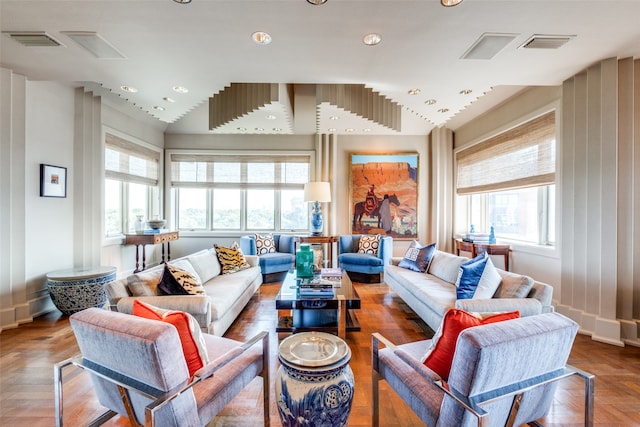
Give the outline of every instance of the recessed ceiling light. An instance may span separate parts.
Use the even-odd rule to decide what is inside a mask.
[[[462,0],[441,0],[441,4],[446,7],[456,6],[462,2]]]
[[[378,45],[381,41],[381,37],[379,34],[375,33],[368,33],[370,34],[366,34],[363,38],[363,43],[369,46]]]
[[[434,99],[427,99],[425,102],[425,104],[429,105],[433,105],[436,104],[437,101]]]
[[[130,93],[134,93],[138,92],[137,88],[131,86],[125,85],[124,85],[120,87],[120,89],[126,92]]]
[[[268,120],[275,120],[277,117],[276,116],[272,114],[269,114],[264,117]]]
[[[271,43],[272,39],[272,38],[268,33],[260,31],[259,31],[252,33],[251,37],[255,43],[265,45]]]
[[[160,106],[155,106],[152,108],[158,111],[164,111],[165,109],[164,107]]]
[[[169,97],[165,97],[162,99],[166,102],[173,103],[177,102],[175,100]]]
[[[176,93],[182,93],[180,94],[188,93],[189,90],[186,88],[182,86],[174,86],[173,89]]]
[[[337,120],[340,118],[337,116],[330,116],[329,119],[332,120]]]
[[[355,131],[355,129],[351,128],[346,128],[345,131],[350,133]]]
[[[449,109],[447,108],[442,108],[438,110],[438,112],[443,113],[445,113],[449,111]]]
[[[181,4],[186,4],[191,3],[192,0],[174,0],[174,2]]]
[[[321,5],[327,2],[327,0],[307,0],[307,2],[313,5]]]
[[[259,132],[265,131],[264,130],[264,128],[258,127],[256,127],[255,130]]]
[[[238,127],[237,129],[238,131],[242,131],[243,132],[247,130],[245,127]]]
[[[458,92],[462,95],[467,95],[472,93],[474,91],[470,89],[465,89]]]
[[[276,127],[272,129],[274,130],[272,131],[279,132],[283,130],[280,128]]]
[[[362,130],[365,132],[371,132],[371,129],[370,128],[366,128]]]
[[[333,133],[337,131],[337,129],[335,128],[329,128],[328,131],[329,132]]]
[[[421,93],[421,89],[417,88],[412,88],[414,89],[410,89],[408,92],[409,95],[419,95],[417,94]]]

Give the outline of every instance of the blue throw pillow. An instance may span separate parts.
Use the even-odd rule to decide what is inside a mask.
[[[434,243],[426,246],[422,246],[415,240],[408,249],[403,258],[398,265],[399,267],[418,272],[423,272],[427,271],[436,250],[436,244]]]
[[[486,252],[479,255],[475,258],[461,265],[456,283],[457,291],[456,289],[457,299],[465,299],[480,298],[485,299],[492,298],[494,294],[501,282],[502,278],[494,266]]]

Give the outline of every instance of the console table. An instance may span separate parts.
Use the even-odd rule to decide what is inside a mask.
[[[125,245],[131,244],[136,245],[136,266],[134,273],[144,270],[146,267],[146,258],[145,245],[151,244],[153,245],[158,244],[162,244],[162,253],[161,264],[170,261],[170,241],[174,241],[179,239],[179,231],[167,231],[169,232],[164,232],[144,234],[125,234]],[[142,246],[142,268],[139,268],[139,247]],[[166,252],[167,256],[165,261],[165,249],[164,247],[165,243],[167,248]]]
[[[485,252],[490,255],[500,255],[504,256],[504,261],[505,271],[509,271],[509,258],[510,246],[505,244],[499,244],[479,243],[467,242],[461,239],[455,239],[456,254],[460,256],[460,251],[470,252],[472,258],[476,257],[477,255]]]

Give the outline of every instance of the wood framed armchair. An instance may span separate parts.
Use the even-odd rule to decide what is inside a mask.
[[[263,387],[263,407],[264,425],[269,426],[268,332],[263,332],[244,343],[203,333],[210,362],[198,370],[190,377],[177,329],[168,323],[96,308],[91,308],[71,315],[70,321],[81,351],[80,355],[56,364],[54,368],[56,427],[63,427],[63,369],[69,366],[75,366],[89,371],[100,404],[108,410],[89,425],[100,425],[118,414],[128,418],[132,426],[204,426],[212,419],[246,386],[258,376],[262,377]]]
[[[379,334],[374,334],[372,340],[372,357],[373,427],[379,426],[379,381],[384,379],[412,409],[421,420],[430,427],[449,426],[499,426],[540,425],[537,420],[545,416],[551,407],[558,380],[575,374],[585,379],[585,426],[593,426],[594,376],[566,364],[578,328],[575,322],[557,313],[549,313],[468,328],[459,335],[450,374],[446,382],[420,361],[429,347],[429,340],[396,346]]]

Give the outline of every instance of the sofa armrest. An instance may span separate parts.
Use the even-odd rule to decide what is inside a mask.
[[[470,312],[481,312],[479,313],[494,312],[519,311],[521,317],[526,317],[543,313],[543,306],[537,299],[529,298],[494,298],[492,299],[465,299],[456,301],[455,307]]]
[[[378,252],[378,257],[383,260],[384,265],[390,264],[390,261],[393,254],[393,238],[390,236],[381,236],[380,241]]]
[[[239,240],[239,245],[241,250],[244,255],[256,255],[257,250],[256,248],[256,244],[255,240],[253,236],[241,236]]]
[[[117,304],[117,311],[128,314],[133,314],[133,301],[137,299],[153,306],[167,310],[174,310],[187,312],[193,316],[199,323],[201,329],[206,330],[211,322],[211,308],[209,296],[204,295],[166,295],[164,296],[145,296],[121,298]]]
[[[250,266],[253,267],[259,266],[259,256],[255,255],[245,255],[245,259]]]
[[[404,258],[402,257],[391,257],[390,262],[391,265],[398,266],[401,261]]]

